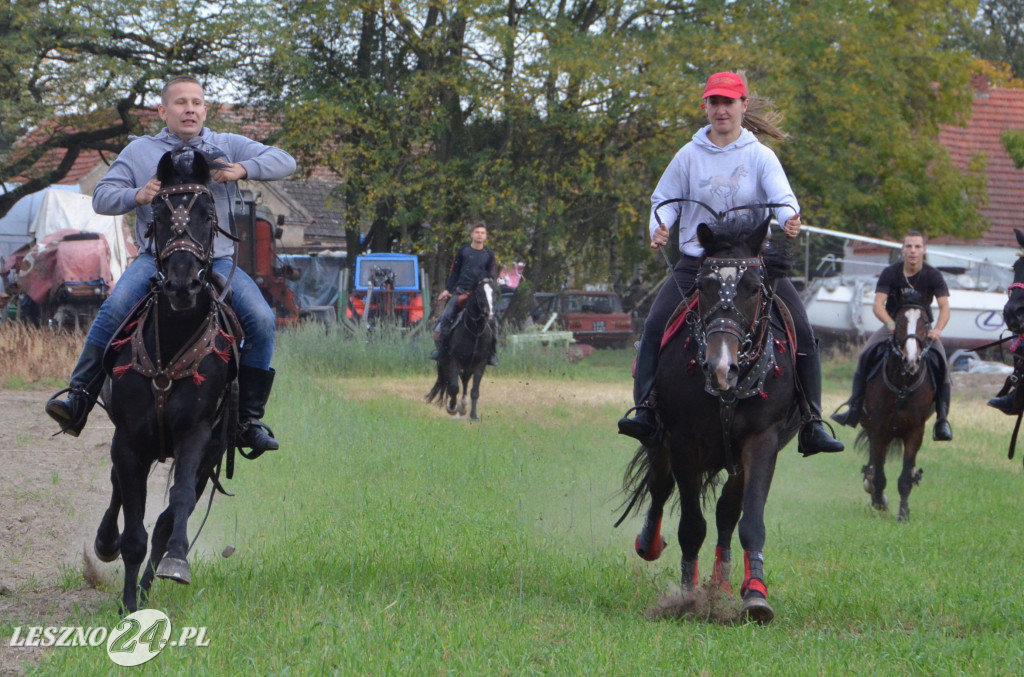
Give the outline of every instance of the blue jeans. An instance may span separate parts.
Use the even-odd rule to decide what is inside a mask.
[[[241,365],[264,370],[269,369],[273,353],[276,324],[276,315],[265,300],[258,286],[241,268],[236,268],[231,279],[232,299],[231,305],[241,324],[245,335],[241,353]],[[150,278],[157,272],[154,256],[142,252],[128,267],[116,283],[110,295],[103,303],[86,338],[86,343],[104,349],[120,325],[134,306],[148,291]],[[232,262],[230,258],[219,258],[214,261],[213,270],[226,278],[231,272]]]

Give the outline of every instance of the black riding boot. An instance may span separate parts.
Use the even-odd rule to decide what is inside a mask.
[[[427,358],[436,361],[444,351],[446,347],[447,341],[450,331],[450,327],[448,323],[441,319],[433,333],[433,337],[435,342],[435,350]]]
[[[656,412],[650,402],[656,374],[658,358],[656,349],[647,348],[645,342],[641,341],[636,363],[636,372],[634,380],[634,407],[628,411],[626,415],[618,420],[618,433],[632,437],[649,447],[658,446],[660,433]],[[635,412],[632,417],[627,415],[631,412]]]
[[[821,452],[842,452],[845,448],[843,443],[835,439],[824,427],[824,422],[821,418],[821,371],[819,354],[816,352],[809,355],[796,355],[796,372],[808,405],[810,416],[803,424],[798,439],[798,450],[805,457]]]
[[[847,401],[848,411],[841,413],[834,413],[829,417],[837,423],[855,428],[858,424],[863,410],[866,386],[866,370],[865,359],[862,353],[853,377],[851,398]]]
[[[86,343],[70,379],[70,387],[57,393],[48,400],[45,406],[46,413],[61,425],[62,432],[75,437],[79,436],[102,388],[105,378],[102,361],[105,349]],[[58,395],[68,392],[66,400],[58,399]]]
[[[270,428],[261,422],[271,390],[275,373],[274,369],[264,370],[242,365],[239,369],[238,381],[239,385],[239,402],[238,406],[239,426],[239,445],[260,452],[278,450],[279,445]]]
[[[987,401],[988,406],[994,407],[1007,415],[1016,415],[1022,412],[1016,403],[1016,389],[1000,397],[994,397]]]
[[[954,437],[948,420],[948,416],[951,394],[951,387],[949,383],[943,382],[938,387],[935,394],[936,421],[933,430],[933,441],[951,441]]]

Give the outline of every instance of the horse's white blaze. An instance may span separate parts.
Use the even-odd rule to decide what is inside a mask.
[[[917,340],[909,337],[911,333],[911,328],[916,328],[921,316],[921,310],[917,308],[912,308],[907,311],[905,316],[907,321],[908,333],[908,337],[904,342],[904,351],[908,365],[911,365],[913,371],[916,371],[916,366],[919,359],[919,345]]]
[[[494,310],[493,289],[490,284],[485,284],[484,287],[485,296],[487,300],[488,314],[488,320],[493,319],[494,315]]]
[[[715,388],[722,391],[727,391],[730,387],[729,381],[730,369],[733,361],[725,341],[716,341],[713,349],[710,343],[708,347],[709,352],[707,356],[709,370],[714,376],[715,384]]]
[[[719,273],[724,280],[735,279],[738,273],[738,267],[724,267],[719,269]]]

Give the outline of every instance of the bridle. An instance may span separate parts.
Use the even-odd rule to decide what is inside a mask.
[[[163,243],[156,242],[157,257],[157,267],[160,274],[164,274],[164,262],[173,254],[180,251],[189,252],[204,265],[199,277],[204,277],[210,268],[214,252],[213,243],[216,233],[219,229],[214,198],[208,187],[202,184],[194,183],[161,188],[154,196],[154,200],[161,199],[171,213],[171,236]],[[205,242],[200,241],[191,230],[191,212],[202,195],[209,198],[212,207],[206,221],[210,225],[208,237]],[[191,195],[191,200],[174,205],[170,198],[177,195]],[[155,223],[152,236],[156,238]]]
[[[737,362],[741,376],[734,391],[723,393],[713,388],[709,378],[705,386],[707,393],[720,397],[725,401],[740,399],[763,393],[764,378],[776,363],[771,350],[765,350],[770,332],[771,312],[774,295],[766,285],[764,264],[760,257],[746,258],[706,257],[702,263],[697,279],[715,278],[719,281],[718,298],[709,308],[701,307],[702,292],[698,292],[696,305],[686,318],[691,327],[691,334],[697,342],[698,352],[697,360],[703,363],[706,358],[709,337],[722,332],[733,337],[738,341]],[[759,276],[752,317],[746,314],[735,304],[739,281],[750,269],[756,269]],[[722,271],[729,268],[737,270],[735,276],[723,276]]]
[[[466,329],[478,339],[484,332],[487,328],[487,313],[480,302],[474,303],[467,302],[465,308],[465,323]],[[471,297],[471,301],[476,299],[477,295],[483,293],[483,289],[484,285],[491,285],[493,295],[493,284],[490,279],[486,278],[478,283],[474,288]],[[479,306],[479,315],[472,312],[473,306]],[[476,326],[479,325],[479,331],[475,331],[470,325]]]
[[[919,368],[915,373],[910,371],[908,360],[903,347],[909,339],[915,340],[920,348],[918,362],[923,363],[927,358],[927,354],[932,348],[934,341],[926,336],[922,338],[916,331],[912,332],[908,329],[907,334],[898,341],[895,332],[890,340],[891,342],[889,357],[896,357],[899,371],[894,376],[903,383],[897,386],[890,377],[888,369],[882,368],[883,381],[889,390],[897,395],[897,403],[904,399],[921,385],[928,372],[927,368]],[[923,306],[915,304],[909,304],[901,307],[897,314],[902,314],[907,308],[915,308],[924,314],[928,311]]]

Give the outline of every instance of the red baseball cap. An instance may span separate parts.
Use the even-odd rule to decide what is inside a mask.
[[[745,84],[741,77],[737,74],[732,72],[720,72],[711,75],[708,79],[702,98],[706,99],[711,96],[721,96],[733,99],[739,99],[747,97],[747,89]]]

